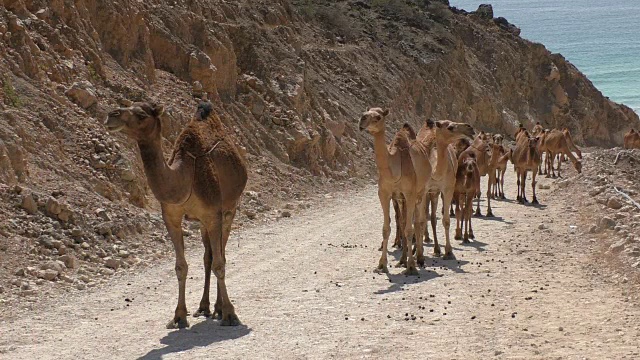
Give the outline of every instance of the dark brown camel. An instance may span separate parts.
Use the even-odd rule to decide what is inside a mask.
[[[160,117],[163,112],[163,107],[150,103],[135,103],[128,107],[122,107],[109,113],[104,125],[111,131],[120,131],[137,142],[149,186],[161,205],[163,218],[176,253],[175,269],[179,286],[178,304],[173,319],[168,323],[167,328],[181,328],[188,327],[185,289],[188,267],[185,257],[183,236],[181,224],[185,216],[200,221],[202,238],[205,249],[204,260],[205,276],[204,291],[199,308],[194,316],[211,316],[209,296],[211,270],[217,278],[217,295],[213,316],[220,318],[222,325],[236,325],[240,323],[228,295],[225,280],[225,249],[238,203],[247,182],[247,167],[236,146],[226,135],[221,121],[213,111],[210,103],[201,103],[193,120],[188,123],[175,142],[173,153],[168,163],[164,158]]]

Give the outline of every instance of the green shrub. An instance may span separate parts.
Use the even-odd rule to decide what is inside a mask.
[[[2,88],[4,95],[5,104],[15,107],[19,107],[23,106],[22,101],[17,93],[14,88],[10,78],[8,77],[2,77]]]

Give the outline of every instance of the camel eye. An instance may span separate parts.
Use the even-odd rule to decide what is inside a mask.
[[[450,131],[453,131],[454,130],[454,126],[452,125],[451,125],[446,128]]]
[[[378,121],[381,120],[381,116],[379,115],[378,114],[375,118],[377,122]]]

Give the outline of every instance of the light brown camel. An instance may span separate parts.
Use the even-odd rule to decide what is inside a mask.
[[[541,160],[541,155],[538,148],[539,137],[530,137],[527,131],[525,130],[518,133],[516,140],[516,144],[512,154],[511,159],[514,164],[518,179],[517,178],[518,191],[517,200],[521,203],[526,203],[527,201],[525,193],[525,189],[527,174],[528,171],[532,171],[532,178],[533,204],[538,204],[535,190],[537,170]]]
[[[640,149],[640,132],[632,128],[624,135],[624,148],[627,149]]]
[[[445,232],[445,250],[444,259],[453,259],[453,249],[450,242],[450,214],[448,210],[451,205],[455,188],[455,180],[457,168],[457,158],[453,144],[460,139],[473,136],[474,130],[469,124],[452,122],[448,120],[434,121],[428,119],[418,133],[416,141],[412,147],[412,157],[418,149],[423,158],[430,163],[433,172],[426,186],[426,192],[423,198],[425,211],[420,213],[424,218],[426,225],[426,214],[430,214],[433,233],[434,249],[434,255],[440,255],[441,251],[436,234],[436,216],[438,196],[442,195],[443,201],[443,217],[442,221]],[[425,233],[428,239],[428,233],[425,228]],[[422,219],[418,220],[422,224]]]
[[[406,274],[416,274],[417,270],[411,247],[414,230],[413,222],[416,205],[418,201],[417,184],[417,172],[414,168],[409,149],[411,140],[409,131],[404,126],[396,135],[391,145],[387,147],[385,139],[385,118],[389,113],[388,109],[372,108],[362,114],[358,125],[361,131],[367,130],[374,137],[374,152],[379,175],[378,184],[378,194],[383,212],[383,231],[382,254],[376,271],[383,272],[388,272],[387,248],[390,231],[390,203],[392,199],[402,196],[406,212],[402,210],[404,221],[404,232],[403,257],[400,263],[407,266]],[[421,246],[417,245],[418,257],[422,254]],[[430,177],[430,169],[424,170]]]
[[[573,164],[578,173],[581,173],[582,163],[577,159],[576,159],[570,150],[568,144],[565,134],[561,131],[555,129],[544,133],[539,146],[539,149],[545,149],[548,153],[547,157],[550,161],[549,168],[551,173],[546,176],[556,176],[555,171],[553,166],[554,164],[555,155],[559,154],[563,154],[567,156]],[[560,169],[558,169],[558,176],[560,176]]]
[[[480,189],[480,177],[474,153],[467,153],[458,159],[458,166],[456,174],[456,179],[454,195],[456,199],[456,230],[455,239],[468,243],[470,238],[475,239],[471,222],[473,206],[473,200],[476,194]],[[464,236],[461,232],[464,225]]]
[[[221,325],[236,325],[240,323],[228,295],[225,280],[225,249],[238,203],[247,182],[247,170],[246,165],[236,146],[225,134],[221,121],[212,111],[211,103],[201,103],[193,120],[189,122],[176,141],[171,159],[166,163],[163,152],[160,117],[164,110],[161,106],[150,103],[135,103],[128,107],[122,107],[109,113],[104,125],[111,131],[120,131],[137,142],[149,186],[161,205],[163,218],[176,253],[175,271],[177,275],[179,288],[178,304],[173,319],[168,323],[167,328],[181,328],[188,327],[185,289],[188,267],[185,257],[183,236],[181,224],[185,216],[200,221],[202,238],[205,249],[204,260],[205,276],[204,291],[199,308],[193,316],[211,316],[209,296],[211,270],[217,278],[217,295],[213,316],[221,319]]]
[[[504,188],[504,175],[505,177],[508,162],[511,158],[511,151],[507,151],[501,144],[498,151],[499,157],[496,166],[496,180],[495,180],[493,193],[495,198],[505,199]]]
[[[465,154],[473,152],[475,155],[476,163],[481,177],[488,175],[487,198],[487,217],[493,217],[491,206],[491,186],[495,181],[496,175],[497,161],[500,156],[496,153],[494,156],[493,147],[497,148],[500,146],[496,144],[490,145],[485,139],[482,133],[476,137],[472,143],[460,156],[465,156]],[[476,216],[482,216],[480,208],[480,193],[476,194],[477,201]]]

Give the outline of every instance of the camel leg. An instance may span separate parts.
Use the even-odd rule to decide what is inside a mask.
[[[481,217],[482,215],[480,207],[480,195],[478,192],[477,199],[477,205],[476,209],[475,216],[477,216]]]
[[[539,204],[539,203],[536,196],[536,176],[535,171],[532,176],[532,189],[533,197],[532,204]]]
[[[210,237],[213,255],[212,269],[217,279],[218,297],[215,306],[215,313],[221,312],[221,326],[238,326],[240,322],[235,312],[234,307],[229,298],[227,291],[225,280],[226,271],[225,242],[224,230],[227,225],[229,226],[234,216],[229,211],[223,214],[221,209],[216,209],[211,219],[206,224],[208,233]]]
[[[382,232],[383,236],[382,248],[382,252],[378,267],[375,271],[387,273],[388,271],[387,248],[389,235],[391,230],[390,227],[390,208],[391,194],[384,193],[379,191],[379,200],[380,200],[383,212],[383,228]],[[407,203],[404,204],[406,207]]]
[[[167,325],[167,329],[185,328],[190,326],[187,320],[187,310],[185,296],[186,281],[188,270],[188,265],[186,261],[184,250],[184,244],[182,230],[182,219],[185,213],[181,208],[174,206],[162,204],[162,216],[170,238],[174,246],[176,256],[175,271],[178,279],[179,291],[178,302],[173,319]]]
[[[423,205],[425,209],[425,213],[427,217],[430,217],[430,211],[431,195],[427,192],[425,196],[425,204]],[[426,243],[430,243],[431,241],[430,237],[429,236],[428,226],[425,225],[425,229],[424,234]]]
[[[396,226],[396,232],[393,247],[400,248],[402,247],[402,226],[403,222],[402,215],[401,210],[402,212],[402,206],[401,201],[394,199],[392,201],[394,209]]]
[[[450,227],[450,215],[446,211],[443,217],[443,222],[445,233],[445,253],[443,259],[454,259],[453,250],[452,246],[451,246],[449,233]],[[448,193],[444,193],[443,201],[443,205],[446,209],[449,207],[453,197],[453,189],[446,192]]]
[[[204,226],[201,226],[202,241],[205,248],[205,251],[203,259],[204,263],[205,278],[203,295],[198,310],[192,315],[195,317],[201,317],[199,316],[209,317],[212,315],[210,309],[210,301],[209,297],[210,289],[211,269],[213,258],[210,238],[205,229]]]
[[[436,230],[437,224],[436,210],[438,206],[438,193],[436,193],[431,195],[431,217],[430,217],[433,235],[434,249],[434,255],[439,256],[441,253],[437,238],[437,234]]]
[[[487,212],[486,217],[494,217],[491,207],[491,201],[490,184],[491,184],[496,181],[495,180],[495,171],[490,171],[488,175],[489,179],[488,180],[487,201]]]
[[[521,172],[519,171],[517,171],[517,192],[518,190],[517,201],[520,203],[522,203],[521,189]]]
[[[415,228],[416,242],[415,246],[416,252],[416,258],[418,266],[423,267],[425,263],[424,250],[423,240],[424,236],[424,232],[426,228],[426,208],[424,204],[427,200],[426,192],[421,198],[421,202],[416,205],[415,223],[414,228]]]
[[[501,188],[501,197],[502,199],[506,199],[506,197],[504,191],[504,182],[506,171],[506,170],[502,171],[501,172],[500,186]]]
[[[222,230],[223,242],[222,255],[223,261],[226,265],[226,247],[229,237],[232,223],[236,213],[236,208],[224,212],[223,217]],[[222,319],[223,315],[223,308],[222,310],[223,301],[222,294],[220,290],[220,285],[218,281],[217,286],[217,297],[216,302],[214,306],[214,310],[213,317],[218,319]]]
[[[463,214],[462,212],[461,205],[465,205],[462,201],[464,196],[465,195],[461,194],[457,197],[456,208],[456,213],[455,211],[456,220],[456,229],[454,239],[457,240],[462,240],[462,228],[464,220]]]
[[[471,239],[475,239],[475,238],[472,227],[472,222],[471,220],[472,216],[471,211],[473,204],[472,206],[472,201],[471,196],[467,196],[466,203],[466,215],[468,223],[469,229],[469,238]]]
[[[467,201],[467,197],[471,197],[467,195],[464,199],[460,199],[465,202],[464,205],[463,221],[464,223],[464,233],[463,242],[465,243],[469,243],[470,234],[469,233],[471,218],[471,214],[469,210],[467,210],[471,208],[468,206],[472,206],[472,202]]]
[[[527,170],[523,170],[521,186],[522,188],[522,199],[523,203],[528,203],[528,201],[526,197],[526,186]]]
[[[406,246],[403,249],[403,255],[406,250],[406,266],[407,268],[404,273],[406,275],[418,275],[418,271],[416,267],[416,263],[413,255],[412,246],[412,240],[414,235],[414,231],[413,224],[414,214],[416,207],[417,200],[416,195],[411,195],[409,196],[405,195],[406,205],[405,237],[405,242]]]

